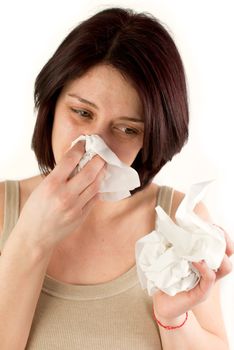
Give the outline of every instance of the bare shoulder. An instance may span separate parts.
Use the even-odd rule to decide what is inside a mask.
[[[19,179],[20,195],[20,208],[21,210],[23,206],[29,196],[34,189],[43,179],[40,174],[36,176],[20,180]],[[0,182],[0,235],[2,234],[4,223],[4,217],[5,197],[5,182]]]
[[[30,195],[37,186],[43,181],[43,177],[40,175],[39,175],[25,179],[19,181],[20,195],[20,213],[25,203]]]

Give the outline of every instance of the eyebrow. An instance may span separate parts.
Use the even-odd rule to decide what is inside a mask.
[[[78,96],[79,95],[73,94],[68,94],[70,93],[66,94],[71,97],[73,97],[77,99],[81,102],[89,105],[95,108],[96,109],[98,109],[97,105],[94,104],[94,103],[87,100]]]
[[[85,99],[75,94],[68,93],[67,95],[71,97],[75,98],[81,102],[89,105],[94,108],[98,110],[99,109],[97,105],[92,102]],[[124,116],[120,118],[122,119],[126,119],[124,120],[132,121],[140,123],[144,123],[144,121],[142,119],[130,117]]]

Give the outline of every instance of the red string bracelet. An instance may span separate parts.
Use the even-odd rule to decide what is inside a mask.
[[[180,328],[184,325],[188,318],[188,312],[186,312],[186,316],[184,321],[179,325],[177,326],[173,326],[163,325],[156,317],[154,313],[154,309],[153,312],[153,314],[154,318],[159,325],[164,328],[168,330],[172,330]]]

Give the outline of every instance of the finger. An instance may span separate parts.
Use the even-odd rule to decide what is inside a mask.
[[[85,218],[92,209],[97,203],[100,198],[100,194],[98,193],[90,199],[82,209],[82,213],[83,219]]]
[[[208,266],[205,261],[202,261],[198,263],[192,262],[194,263],[192,263],[199,272],[200,274],[200,280],[198,284],[198,285],[188,292],[190,295],[194,300],[194,302],[200,302],[206,299],[209,292],[216,279],[216,275],[214,271],[208,267]]]
[[[233,253],[234,255],[234,243],[230,237],[226,232],[225,230],[224,233],[226,241],[226,254],[228,257],[232,255]]]
[[[226,252],[227,256],[232,256],[230,255],[234,254],[234,243],[230,237],[227,233],[221,226],[214,224],[213,225],[217,227],[221,230],[224,235],[224,237],[226,241]]]
[[[84,208],[92,198],[98,194],[100,187],[102,181],[103,181],[105,174],[105,168],[102,168],[100,172],[97,175],[95,180],[87,187],[85,189],[79,196],[79,200],[82,210],[84,210]]]
[[[84,167],[72,178],[70,180],[68,183],[68,188],[69,192],[74,193],[77,197],[77,194],[80,194],[94,182],[98,175],[101,170],[105,168],[105,162],[100,156],[96,155],[87,163],[86,163]]]
[[[85,151],[85,145],[84,141],[79,141],[81,142],[76,143],[72,148],[67,151],[60,161],[55,167],[49,176],[55,180],[62,182],[66,181],[70,177],[69,176],[79,163]]]
[[[164,315],[165,318],[171,318],[178,316],[178,314],[185,312],[193,307],[193,300],[190,300],[192,299],[188,297],[188,292],[186,291],[180,292],[178,293],[174,296],[170,296],[160,290],[157,290],[153,295],[153,300],[154,304],[156,307],[156,313],[159,312],[159,313]]]
[[[231,272],[232,270],[232,264],[230,260],[227,255],[225,255],[219,268],[217,272],[216,273],[216,280],[217,280],[225,276]]]

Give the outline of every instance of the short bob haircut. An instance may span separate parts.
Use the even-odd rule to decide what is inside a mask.
[[[177,153],[181,150],[188,137],[188,107],[186,81],[182,60],[173,40],[168,32],[153,15],[146,13],[135,13],[132,9],[110,8],[102,11],[82,22],[70,32],[40,72],[36,78],[34,94],[35,110],[39,110],[32,139],[32,148],[35,153],[41,173],[45,175],[49,174],[56,164],[53,153],[51,139],[55,107],[58,98],[65,84],[84,75],[89,69],[98,64],[105,64],[113,66],[127,79],[131,82],[137,91],[142,102],[145,129],[143,147],[139,152],[131,166],[138,172],[142,186],[132,191],[132,194],[144,188],[167,162]]]

